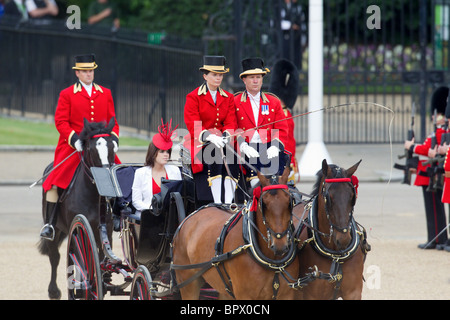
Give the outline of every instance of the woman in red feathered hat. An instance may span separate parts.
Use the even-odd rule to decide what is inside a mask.
[[[162,121],[162,125],[158,128],[159,133],[154,136],[151,143],[149,145],[145,160],[144,167],[138,169],[135,173],[132,189],[132,204],[138,212],[151,208],[151,203],[153,195],[159,193],[161,190],[161,179],[164,178],[172,180],[181,180],[181,174],[179,169],[177,166],[168,164],[171,155],[174,135],[173,134],[177,126],[173,130],[171,127],[171,120],[165,126]]]

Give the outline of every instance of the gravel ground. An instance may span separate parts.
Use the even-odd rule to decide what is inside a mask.
[[[360,179],[359,195],[355,209],[355,219],[366,227],[372,250],[368,255],[365,266],[365,282],[362,299],[369,300],[426,299],[446,300],[450,299],[450,253],[444,251],[428,250],[419,250],[416,245],[426,241],[423,199],[420,188],[401,185],[398,181],[386,182],[373,182],[373,176],[385,175],[390,166],[388,156],[383,156],[383,163],[378,156],[383,152],[388,152],[389,146],[370,146],[366,148],[358,146],[358,150],[350,148],[351,152],[335,153],[339,148],[330,147],[330,151],[335,162],[347,168],[363,157],[364,160],[356,173]],[[48,258],[39,254],[36,248],[41,223],[41,190],[40,186],[30,189],[24,181],[34,181],[39,178],[44,168],[52,160],[53,152],[23,152],[15,155],[11,152],[0,151],[0,163],[15,163],[13,167],[5,165],[0,166],[0,181],[22,181],[22,184],[6,183],[0,184],[0,218],[0,259],[7,267],[1,276],[0,299],[46,300],[50,271]],[[58,283],[63,293],[63,299],[67,298],[65,279],[66,251],[64,242],[60,250],[62,257],[59,267]],[[142,162],[146,151],[136,153],[129,152],[121,156],[122,162]],[[308,193],[311,189],[312,183],[307,181],[300,184],[300,190]],[[115,243],[114,250],[117,255],[121,255],[117,232],[113,239]],[[118,299],[107,295],[105,299]],[[365,159],[359,152],[368,155]]]

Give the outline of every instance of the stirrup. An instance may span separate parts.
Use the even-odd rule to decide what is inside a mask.
[[[48,241],[53,241],[55,236],[55,231],[53,226],[52,225],[47,223],[41,228],[40,233],[40,237],[43,239],[50,240]],[[49,227],[51,230],[51,236],[43,236],[43,231],[45,227]]]

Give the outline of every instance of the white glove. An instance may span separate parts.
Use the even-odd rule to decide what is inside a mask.
[[[114,149],[113,147],[114,153],[117,153],[118,149],[118,146],[116,141],[112,141],[113,143]]]
[[[240,151],[245,154],[248,158],[255,158],[260,156],[257,150],[254,148],[250,146],[249,146],[247,142],[244,142],[240,144]]]
[[[267,158],[270,159],[271,159],[278,156],[280,151],[278,147],[274,146],[272,146],[267,149]]]
[[[225,145],[224,139],[220,136],[214,135],[215,134],[210,134],[205,140],[209,141],[214,144],[217,148],[223,148]]]
[[[76,141],[74,145],[75,149],[79,152],[82,152],[83,150],[83,148],[82,143],[80,139],[76,140]]]

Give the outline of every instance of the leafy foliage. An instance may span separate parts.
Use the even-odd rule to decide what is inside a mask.
[[[166,32],[177,36],[191,38],[200,38],[211,14],[218,10],[223,2],[222,0],[175,0],[171,1],[165,0],[108,0],[117,4],[120,10],[121,22],[122,26],[134,29],[139,29],[151,32]],[[59,1],[63,6],[74,5],[78,5],[81,9],[82,20],[87,21],[87,9],[93,0],[61,0]]]

